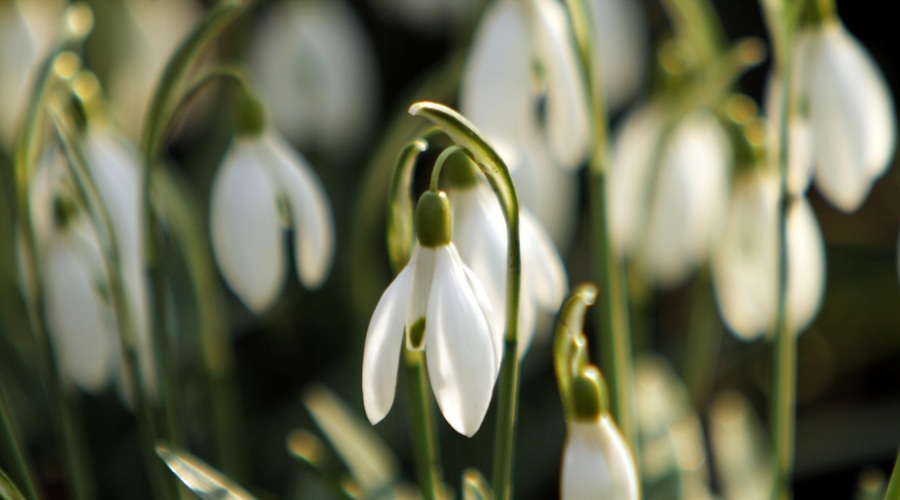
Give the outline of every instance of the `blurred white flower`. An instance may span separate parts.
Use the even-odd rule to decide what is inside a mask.
[[[419,238],[409,261],[380,298],[368,327],[364,350],[362,377],[364,405],[369,420],[374,424],[383,419],[392,406],[395,393],[399,358],[404,337],[407,349],[425,349],[430,384],[445,420],[459,433],[470,437],[478,430],[487,410],[500,366],[503,346],[501,337],[494,327],[490,302],[479,280],[462,261],[450,237],[451,227],[440,227],[437,231],[439,238],[423,239],[423,225],[451,226],[449,203],[445,195],[428,192],[420,199],[416,215]],[[423,222],[423,212],[438,216]]]
[[[620,432],[607,411],[592,421],[574,420],[567,425],[567,434],[563,457],[561,476],[561,500],[587,500],[599,498],[613,500],[633,500],[639,498],[639,488],[637,471],[631,454]]]
[[[778,216],[777,211],[778,181],[775,176],[759,172],[748,172],[736,178],[726,228],[713,260],[713,270],[716,295],[720,311],[729,327],[737,336],[746,340],[754,339],[772,330],[776,315],[777,255]],[[825,269],[824,243],[812,209],[804,197],[791,199],[787,214],[788,277],[786,307],[789,329],[795,333],[802,333],[820,309],[824,289]]]
[[[648,37],[646,23],[643,18],[642,3],[629,0],[588,0],[586,4],[590,13],[593,28],[594,44],[593,78],[599,79],[609,107],[612,111],[621,108],[639,89],[644,79],[648,63]]]
[[[506,323],[507,235],[506,225],[501,208],[487,183],[479,179],[475,184],[449,190],[449,197],[452,205],[454,241],[463,260],[480,279],[484,286],[493,308],[494,327],[499,332],[505,332]],[[519,214],[520,246],[522,265],[518,353],[520,357],[526,352],[534,337],[537,309],[547,313],[556,314],[568,289],[566,274],[561,259],[545,229],[524,207]]]
[[[697,111],[682,119],[667,138],[663,133],[664,117],[656,102],[643,105],[631,114],[615,137],[607,186],[608,192],[611,241],[618,252],[635,260],[638,268],[657,284],[666,287],[678,286],[706,259],[720,232],[727,203],[731,151],[728,140],[715,116],[705,111]]]
[[[577,178],[571,171],[582,165],[587,153],[590,131],[587,96],[578,66],[577,54],[563,6],[552,0],[531,0],[527,1],[499,0],[488,7],[477,29],[462,79],[460,95],[461,110],[485,135],[512,171],[522,205],[529,208],[551,233],[558,245],[565,246],[571,236],[577,203]]]
[[[16,130],[22,120],[25,108],[31,97],[30,93],[42,59],[48,54],[62,20],[62,16],[66,3],[61,1],[49,0],[0,2],[0,138],[6,146],[10,146],[15,138]]]
[[[253,313],[261,314],[271,306],[282,290],[285,278],[284,228],[293,228],[295,258],[299,280],[308,288],[318,288],[329,274],[334,252],[334,228],[325,190],[305,159],[271,129],[252,134],[239,134],[233,141],[213,182],[210,211],[212,245],[217,263],[227,283]]]
[[[893,155],[896,137],[896,121],[892,96],[883,75],[869,54],[856,38],[849,33],[839,19],[833,18],[806,29],[801,35],[803,40],[798,43],[799,90],[801,102],[805,102],[812,135],[812,147],[815,160],[815,178],[818,189],[833,205],[845,212],[851,212],[857,209],[865,199],[874,180],[883,174]]]
[[[379,94],[379,81],[372,44],[353,9],[344,1],[324,0],[299,1],[289,0],[273,5],[256,32],[250,54],[251,68],[263,99],[267,102],[273,124],[289,139],[305,150],[319,147],[331,154],[345,154],[361,145],[372,130]]]

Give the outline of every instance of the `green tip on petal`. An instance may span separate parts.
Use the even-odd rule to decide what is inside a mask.
[[[265,127],[266,115],[262,104],[260,100],[251,94],[244,92],[238,99],[236,110],[236,127],[239,135],[251,136],[261,134]]]
[[[427,191],[420,197],[416,210],[416,228],[419,242],[422,246],[432,248],[450,243],[452,225],[450,204],[444,192]]]
[[[592,421],[598,419],[602,413],[608,411],[608,393],[602,376],[596,366],[589,366],[577,374],[572,383],[572,395],[574,406],[574,416],[577,421]]]
[[[424,342],[426,319],[425,317],[417,319],[408,331],[408,346],[413,350],[421,350]]]

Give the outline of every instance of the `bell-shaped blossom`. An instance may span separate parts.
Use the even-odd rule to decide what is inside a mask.
[[[485,135],[512,171],[522,205],[528,207],[551,233],[558,245],[570,239],[577,203],[577,177],[571,171],[584,163],[590,140],[589,107],[578,64],[577,54],[562,4],[551,0],[499,0],[488,7],[476,32],[461,82],[460,101],[461,110]]]
[[[505,331],[506,317],[507,242],[507,230],[502,211],[488,184],[480,180],[469,186],[451,189],[449,195],[452,204],[454,241],[463,260],[481,280],[493,307],[494,327],[499,332]],[[538,220],[523,208],[519,213],[520,243],[521,259],[522,263],[518,352],[520,356],[524,355],[534,338],[537,311],[554,314],[558,311],[568,288],[565,270],[560,257],[551,239]]]
[[[870,55],[857,39],[849,33],[839,19],[833,17],[806,29],[798,45],[799,97],[805,103],[812,136],[812,147],[815,163],[815,178],[818,189],[833,205],[847,213],[856,210],[866,198],[873,181],[884,173],[893,156],[896,138],[896,122],[893,100],[885,78]]]
[[[778,182],[775,176],[760,172],[749,172],[736,179],[726,227],[713,261],[713,270],[717,301],[721,313],[729,327],[740,338],[751,340],[773,329],[776,312],[778,217],[777,208]],[[786,309],[789,329],[796,333],[802,332],[817,314],[823,297],[825,274],[825,257],[823,240],[812,209],[805,197],[791,199],[788,209],[786,223],[788,259]]]
[[[697,111],[681,120],[670,134],[663,134],[663,112],[655,102],[640,108],[629,117],[615,138],[608,184],[611,242],[618,252],[635,260],[639,268],[658,285],[669,287],[682,283],[707,257],[720,232],[726,210],[731,152],[727,138],[715,116],[705,111]]]
[[[380,298],[368,327],[363,356],[362,383],[365,412],[373,424],[382,420],[392,406],[395,394],[398,365],[405,332],[407,349],[424,349],[431,386],[439,407],[447,422],[459,433],[470,437],[478,430],[488,408],[502,357],[502,340],[494,325],[489,299],[477,277],[462,261],[455,246],[449,237],[451,229],[446,226],[446,237],[438,241],[422,242],[421,234],[409,261]],[[440,198],[448,227],[450,206],[442,193]],[[417,226],[422,227],[421,210],[417,210]],[[430,192],[422,197],[439,197]]]
[[[345,154],[361,145],[370,134],[377,109],[379,82],[372,44],[354,10],[343,0],[288,0],[274,5],[266,12],[254,38],[250,54],[251,68],[263,99],[267,102],[273,124],[286,137],[305,150],[320,148],[330,154]]]
[[[613,110],[620,108],[638,91],[645,76],[648,60],[648,34],[645,20],[642,18],[641,3],[628,0],[588,0],[586,4],[590,15],[593,28],[594,46],[593,77],[600,82],[609,107]]]
[[[568,424],[566,441],[564,450],[561,475],[561,500],[586,500],[599,498],[613,500],[634,500],[639,498],[639,482],[635,464],[623,437],[608,413],[604,412],[594,420],[574,420]]]
[[[334,228],[325,190],[306,160],[272,130],[249,134],[240,134],[235,137],[213,182],[210,211],[212,245],[216,261],[226,281],[248,308],[258,314],[268,309],[279,295],[284,285],[286,261],[284,242],[284,226],[293,228],[295,258],[299,279],[308,288],[318,288],[328,275],[333,260],[334,244]]]

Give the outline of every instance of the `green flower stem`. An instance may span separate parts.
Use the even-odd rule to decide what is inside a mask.
[[[50,112],[65,151],[71,173],[76,182],[77,192],[80,201],[87,209],[98,236],[113,309],[115,314],[125,368],[130,380],[131,388],[136,400],[139,433],[152,485],[158,495],[163,495],[166,490],[165,476],[153,453],[155,437],[154,432],[154,420],[141,375],[137,335],[121,270],[121,258],[110,216],[87,166],[83,153],[68,124],[59,103],[51,105]]]
[[[21,485],[27,498],[39,499],[44,496],[39,495],[30,461],[26,455],[25,447],[21,441],[18,427],[12,419],[12,415],[7,410],[1,387],[0,388],[0,447],[12,468],[11,472],[17,484]]]
[[[31,221],[31,206],[29,200],[29,190],[34,168],[44,143],[42,134],[46,127],[48,117],[45,112],[46,101],[52,90],[61,84],[52,67],[63,58],[77,56],[64,52],[79,43],[88,32],[83,32],[81,36],[67,39],[48,57],[41,69],[38,84],[30,101],[25,123],[16,146],[15,156],[17,225],[20,229],[20,241],[24,264],[22,271],[23,281],[29,285],[25,298],[28,321],[38,351],[40,376],[54,412],[54,419],[65,453],[65,465],[73,499],[86,500],[93,497],[92,473],[84,436],[84,427],[73,397],[66,393],[61,372],[56,362],[55,347],[49,339],[45,322],[40,261],[35,233]],[[70,9],[69,16],[77,16],[79,11]]]
[[[593,71],[595,42],[584,0],[566,0],[579,53],[583,80],[588,91],[594,139],[590,153],[589,161],[590,187],[589,192],[595,227],[593,234],[596,270],[598,275],[599,295],[597,319],[601,340],[598,344],[603,371],[609,380],[611,407],[615,419],[632,449],[637,450],[638,439],[635,413],[633,359],[628,311],[628,300],[623,267],[620,258],[613,254],[610,243],[606,194],[606,186],[608,171],[608,114],[601,80],[593,78]]]
[[[234,365],[234,354],[226,323],[227,313],[224,298],[207,239],[196,236],[205,232],[200,219],[201,209],[195,205],[183,186],[168,171],[162,170],[156,180],[155,186],[161,198],[166,200],[167,224],[184,253],[188,279],[195,304],[198,321],[197,330],[200,342],[202,364],[210,389],[209,399],[211,404],[210,414],[219,466],[223,471],[238,480],[244,479],[245,464],[243,458],[243,420]]]
[[[177,361],[172,343],[172,333],[165,318],[169,318],[166,280],[162,262],[164,245],[162,229],[156,213],[151,208],[151,187],[154,182],[153,175],[167,133],[177,110],[177,106],[182,100],[179,93],[187,73],[195,61],[198,54],[241,12],[246,3],[239,0],[224,0],[217,4],[181,43],[165,67],[152,99],[142,130],[141,150],[143,161],[143,183],[142,206],[146,267],[152,292],[150,296],[150,330],[153,338],[156,364],[161,378],[160,389],[165,416],[164,429],[161,435],[176,447],[183,447],[185,443],[183,424],[178,417],[176,397],[178,393],[177,370]]]
[[[778,128],[778,162],[780,181],[778,207],[778,246],[775,331],[774,368],[773,384],[772,431],[775,470],[771,497],[776,500],[790,498],[794,458],[797,363],[797,338],[788,325],[786,307],[787,285],[787,249],[786,218],[789,200],[787,184],[787,175],[789,152],[788,126],[791,115],[794,41],[797,22],[797,9],[787,0],[779,2],[763,0],[763,6],[775,46],[775,62],[776,70],[781,79],[781,99],[780,116],[773,117]]]
[[[505,500],[512,497],[511,486],[517,410],[519,366],[518,351],[518,336],[521,281],[521,264],[519,230],[519,204],[517,195],[507,166],[479,131],[470,122],[457,112],[441,104],[425,101],[413,103],[409,110],[410,115],[425,117],[441,128],[457,144],[463,147],[486,177],[504,212],[508,233],[507,279],[506,290],[507,303],[506,320],[507,329],[504,336],[504,353],[500,370],[498,414],[498,420],[495,443],[493,486],[497,500]]]
[[[429,389],[425,367],[424,352],[407,350],[404,344],[403,353],[403,361],[406,368],[406,380],[412,415],[412,434],[415,462],[420,491],[424,498],[431,500],[438,498],[443,482],[443,476],[437,448],[438,444],[436,428],[429,397]],[[414,208],[410,194],[410,187],[416,160],[419,154],[427,149],[428,143],[423,139],[417,139],[407,145],[402,151],[395,166],[391,181],[387,214],[387,235],[388,251],[394,273],[398,273],[408,261],[414,240]]]
[[[442,152],[441,152],[436,161],[433,169],[430,181],[430,191],[438,191],[439,187],[440,176],[443,169],[444,164],[449,157],[461,151],[461,147],[457,145],[446,147]]]
[[[701,65],[715,59],[720,53],[724,45],[725,35],[722,27],[709,0],[663,0],[662,4],[666,9],[678,35],[683,39],[689,42],[693,49],[697,51],[696,57]]]
[[[900,500],[900,453],[899,452],[884,496],[885,500]]]
[[[414,445],[415,462],[421,493],[426,500],[436,500],[441,497],[440,492],[442,488],[443,480],[438,448],[437,438],[429,395],[428,383],[424,357],[424,351],[414,351],[403,347],[403,358],[406,369],[407,387],[413,415],[412,424],[412,433]]]

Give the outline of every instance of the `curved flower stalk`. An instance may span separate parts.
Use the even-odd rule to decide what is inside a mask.
[[[272,6],[257,31],[250,55],[252,72],[271,113],[272,122],[285,136],[305,150],[318,147],[333,155],[340,155],[357,149],[370,134],[375,116],[379,81],[372,44],[355,12],[345,1],[323,0],[303,1],[289,0]]]
[[[707,111],[696,111],[679,121],[670,133],[666,135],[665,115],[660,103],[650,102],[637,109],[628,119],[614,139],[611,167],[609,173],[608,191],[611,241],[619,253],[636,260],[641,271],[662,287],[672,287],[682,283],[707,257],[720,232],[726,207],[731,157],[730,144],[716,117]]]
[[[801,30],[796,46],[796,81],[801,114],[792,113],[790,129],[798,128],[797,123],[808,123],[811,154],[808,161],[814,161],[815,182],[821,193],[836,207],[845,212],[855,211],[865,200],[873,182],[885,172],[893,156],[897,130],[893,99],[884,76],[868,52],[846,28],[833,11]],[[791,138],[791,147],[799,140]]]
[[[330,271],[334,248],[334,227],[325,191],[308,162],[274,131],[263,125],[262,104],[247,96],[238,112],[243,120],[212,185],[210,212],[212,245],[217,263],[226,281],[249,309],[258,314],[265,312],[279,295],[284,285],[286,260],[284,253],[283,231],[285,224],[293,229],[297,271],[300,281],[309,288],[320,287]]]
[[[773,294],[777,282],[778,179],[773,175],[758,171],[749,171],[738,176],[735,183],[725,231],[713,259],[714,284],[719,308],[728,326],[740,339],[751,340],[771,331],[775,320],[777,303]],[[786,224],[788,260],[786,305],[788,329],[796,333],[802,332],[816,315],[821,305],[825,283],[825,256],[822,236],[810,205],[804,197],[796,197],[789,201]]]
[[[405,338],[406,349],[425,350],[431,386],[445,419],[460,434],[471,436],[479,429],[489,404],[500,366],[503,349],[501,337],[494,327],[489,299],[477,278],[462,261],[451,239],[451,210],[445,194],[429,191],[420,198],[416,211],[418,241],[407,264],[381,297],[369,324],[364,349],[362,383],[366,414],[373,424],[383,420],[393,403],[400,352]]]
[[[481,280],[493,307],[494,328],[500,332],[505,331],[506,275],[507,243],[503,213],[488,185],[467,158],[458,153],[451,169],[452,187],[447,191],[453,210],[453,228],[454,240],[462,259]],[[550,237],[537,219],[523,207],[520,211],[521,250],[523,266],[520,305],[520,337],[517,352],[521,358],[530,346],[534,336],[538,311],[554,314],[564,300],[568,285],[562,261]]]
[[[560,3],[550,0],[531,0],[527,1],[499,0],[488,7],[477,30],[463,76],[460,93],[461,110],[486,136],[511,169],[523,202],[550,231],[558,245],[567,242],[571,234],[577,198],[577,180],[572,171],[580,167],[588,151],[590,130],[587,96],[579,71],[576,48],[569,32],[565,11]],[[543,118],[539,110],[542,102],[544,107]]]
[[[582,284],[575,289],[561,311],[554,346],[555,369],[566,418],[567,435],[562,457],[560,495],[563,500],[575,500],[601,498],[629,500],[640,498],[639,478],[633,455],[609,412],[608,392],[603,377],[598,368],[588,362],[587,341],[582,330],[586,308],[593,304],[598,290],[591,284]]]

